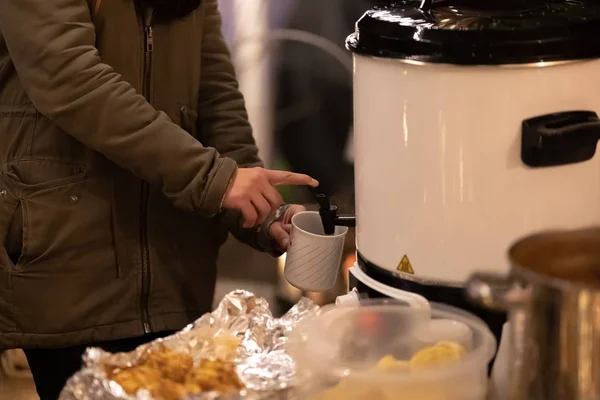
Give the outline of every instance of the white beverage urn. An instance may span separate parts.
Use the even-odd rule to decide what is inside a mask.
[[[387,1],[364,14],[346,44],[354,56],[354,138],[356,190],[357,265],[350,271],[351,288],[359,296],[392,296],[397,289],[419,294],[429,300],[466,309],[482,318],[498,338],[505,322],[505,314],[486,311],[466,301],[463,284],[474,271],[508,272],[506,250],[516,239],[534,232],[600,225],[600,156],[596,154],[600,131],[600,3],[592,1],[486,0]],[[335,208],[322,201],[322,218],[332,224],[352,225],[349,218],[338,219]]]

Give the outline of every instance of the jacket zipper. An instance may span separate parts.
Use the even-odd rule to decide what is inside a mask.
[[[141,258],[142,267],[141,276],[141,297],[140,301],[143,330],[147,334],[152,332],[149,309],[149,296],[151,281],[151,276],[149,254],[149,245],[147,227],[148,218],[149,188],[146,182],[142,180],[141,189],[140,228]],[[143,25],[145,37],[144,67],[143,74],[143,96],[150,102],[151,71],[152,67],[153,39],[153,31],[152,27],[154,11],[147,8]]]

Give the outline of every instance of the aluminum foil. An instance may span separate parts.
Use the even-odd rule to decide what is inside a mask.
[[[205,358],[218,357],[213,338],[224,332],[236,335],[242,341],[235,358],[238,374],[247,389],[242,392],[225,397],[214,393],[188,396],[185,400],[264,399],[294,399],[295,363],[286,349],[290,332],[303,319],[316,315],[320,308],[305,297],[284,316],[278,319],[273,317],[270,311],[268,301],[244,290],[237,290],[225,296],[214,312],[206,314],[183,330],[169,337],[146,344],[129,353],[111,354],[97,348],[89,348],[83,356],[83,368],[67,382],[59,400],[155,400],[147,391],[139,391],[136,396],[127,395],[120,386],[107,378],[106,366],[117,367],[129,367],[135,365],[148,350],[159,349],[162,345],[173,351],[189,354],[196,361]]]

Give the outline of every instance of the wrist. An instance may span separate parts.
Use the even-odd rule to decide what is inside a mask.
[[[221,213],[223,210],[223,205],[227,196],[231,190],[238,173],[237,167],[231,176],[227,185],[226,188],[225,192],[222,198],[219,207],[219,211],[217,212]]]
[[[257,235],[258,233],[257,242],[259,247],[270,254],[275,257],[281,256],[283,252],[279,245],[271,236],[270,231],[273,224],[281,219],[290,206],[289,204],[284,204],[276,209],[269,218],[262,223],[258,228]]]

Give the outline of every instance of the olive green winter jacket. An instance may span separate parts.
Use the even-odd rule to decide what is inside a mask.
[[[219,208],[225,193],[238,166],[258,166],[260,162],[228,51],[220,31],[221,21],[216,0],[204,0],[196,10],[182,18],[166,22],[149,10],[138,10],[134,0],[103,0],[98,10],[93,0],[0,0],[0,348],[63,346],[129,337],[151,332],[178,330],[210,309],[214,291],[217,253],[229,230],[256,247],[267,250],[255,231],[242,231],[235,218],[226,218]]]

